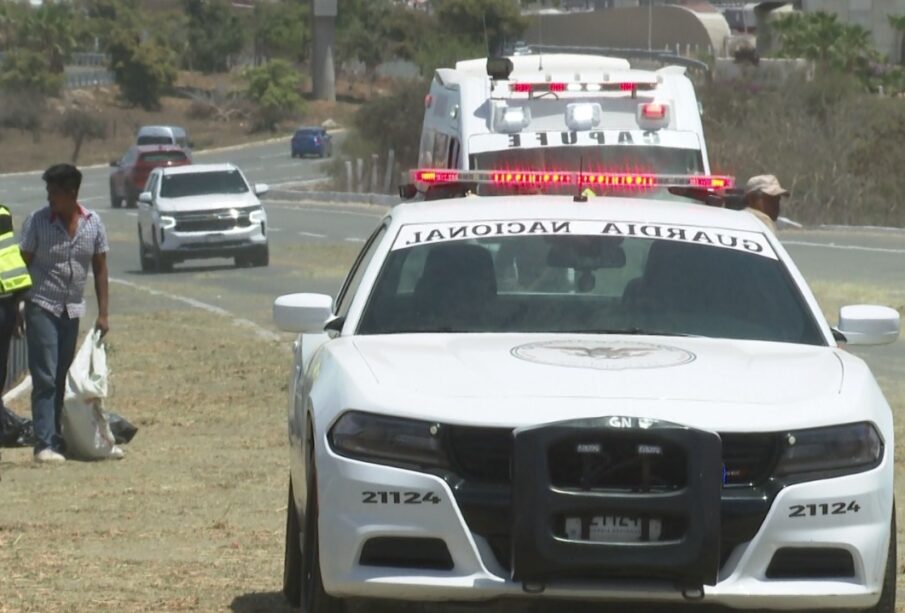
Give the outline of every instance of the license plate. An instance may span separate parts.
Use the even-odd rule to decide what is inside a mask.
[[[643,534],[643,519],[635,517],[605,515],[585,519],[589,528],[587,537],[583,537],[583,519],[578,517],[566,517],[565,522],[565,529],[566,537],[570,540],[574,540],[605,543],[640,542]],[[659,541],[662,531],[662,522],[658,519],[649,519],[649,541]]]

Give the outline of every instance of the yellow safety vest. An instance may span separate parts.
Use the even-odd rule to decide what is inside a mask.
[[[25,290],[32,286],[32,281],[23,258],[17,241],[12,230],[11,212],[4,206],[0,204],[0,222],[9,222],[0,224],[3,229],[0,234],[0,297]],[[10,219],[1,219],[8,216]]]

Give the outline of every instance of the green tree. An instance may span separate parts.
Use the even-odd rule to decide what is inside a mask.
[[[488,55],[497,52],[505,43],[516,40],[521,36],[528,24],[522,16],[519,3],[515,0],[436,0],[433,4],[437,21],[445,31],[455,33],[460,37],[469,39],[473,42],[481,42]]]
[[[242,74],[247,84],[246,96],[256,104],[258,110],[255,128],[275,131],[281,121],[296,113],[302,112],[304,107],[303,99],[300,94],[301,80],[297,70],[286,60],[272,60],[257,67],[248,69]]]
[[[63,73],[65,64],[76,44],[74,33],[74,18],[71,6],[63,3],[44,3],[37,9],[31,12],[25,20],[20,35],[19,43],[27,48],[44,54],[51,71],[58,74]]]
[[[83,109],[69,108],[62,114],[58,128],[61,135],[72,140],[74,147],[71,157],[71,163],[76,165],[83,143],[87,141],[105,139],[107,135],[107,123],[100,117]]]
[[[337,58],[340,62],[354,60],[361,61],[365,66],[369,78],[373,78],[377,66],[388,58],[388,37],[386,33],[386,22],[393,6],[386,0],[350,0],[348,7],[344,4],[337,21],[337,40],[336,44]]]
[[[840,23],[835,14],[818,11],[811,13],[793,13],[773,21],[770,28],[779,39],[781,56],[804,58],[815,62],[821,70],[830,70],[850,72],[865,69],[870,61],[878,59],[879,55],[871,46],[870,32],[857,25]]]
[[[188,44],[189,50],[188,67],[207,73],[224,72],[229,68],[231,57],[240,52],[244,44],[244,31],[240,21],[227,0],[184,0],[183,5],[188,18]]]
[[[424,93],[429,87],[429,82],[408,82],[402,87],[395,88],[393,94],[376,98],[364,104],[356,113],[354,120],[354,127],[368,151],[384,154],[390,149],[394,149],[400,166],[404,168],[416,167],[418,159],[418,149],[420,141],[421,123],[420,119],[424,112]],[[419,120],[413,121],[413,116]]]
[[[276,2],[259,2],[255,4],[253,34],[256,61],[282,58],[290,61],[303,62],[307,60],[311,36],[308,15],[308,3],[297,0],[280,0]]]
[[[899,49],[898,57],[895,58],[897,63],[905,63],[905,15],[889,15],[887,16],[889,24],[896,33],[897,45]]]
[[[34,92],[46,96],[56,95],[61,91],[64,76],[51,70],[47,57],[39,52],[24,48],[18,48],[5,54],[3,62],[0,68],[0,86],[10,91],[23,91]]]
[[[152,39],[141,41],[137,32],[121,29],[114,34],[108,44],[115,79],[125,100],[134,105],[138,105],[149,110],[158,109],[160,105],[160,98],[166,90],[173,86],[176,76],[175,55],[165,46]]]

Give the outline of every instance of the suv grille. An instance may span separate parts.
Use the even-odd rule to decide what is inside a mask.
[[[225,231],[233,229],[249,227],[251,223],[249,217],[250,209],[220,209],[210,211],[178,213],[172,216],[176,219],[175,231],[182,232]]]

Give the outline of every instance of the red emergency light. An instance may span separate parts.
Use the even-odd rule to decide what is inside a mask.
[[[646,103],[641,105],[641,115],[646,119],[661,120],[666,118],[667,110],[667,105],[660,103]]]
[[[668,175],[649,173],[535,171],[528,170],[466,171],[442,169],[419,169],[410,171],[410,177],[414,183],[428,184],[451,183],[475,183],[502,186],[581,186],[623,189],[649,189],[671,187],[691,187],[714,191],[721,191],[734,187],[734,177],[728,176],[694,175]]]

